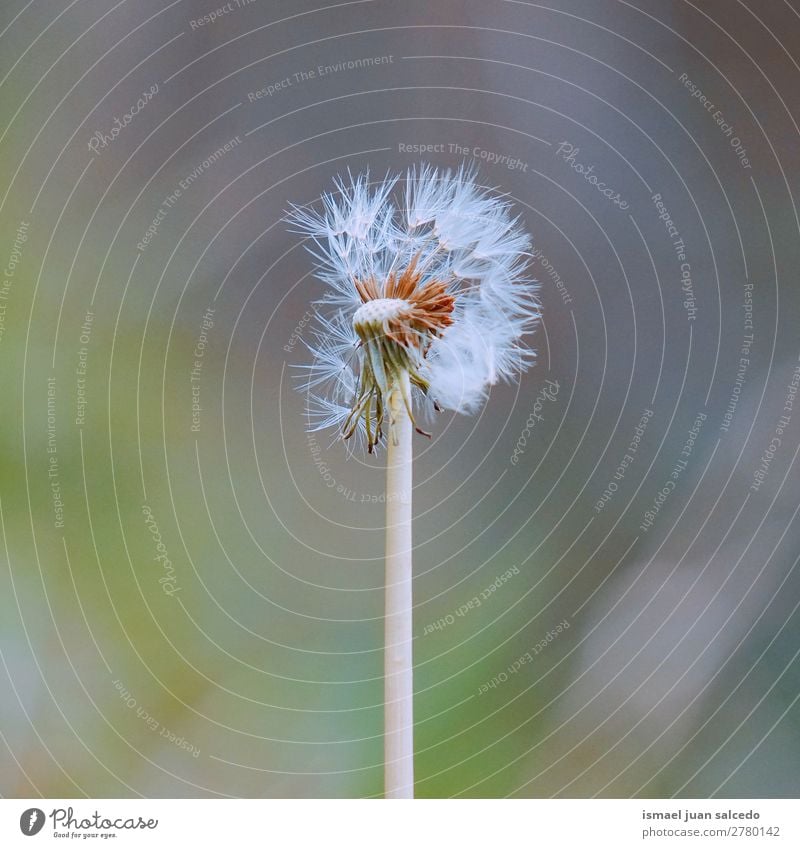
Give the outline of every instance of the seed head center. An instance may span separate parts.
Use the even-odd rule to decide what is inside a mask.
[[[406,300],[398,298],[378,298],[380,299],[369,300],[357,309],[353,316],[353,326],[356,331],[373,326],[383,327],[385,322],[403,318],[407,313],[410,305]]]

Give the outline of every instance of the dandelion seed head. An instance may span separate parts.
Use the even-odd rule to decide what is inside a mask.
[[[308,344],[313,362],[299,366],[299,389],[307,393],[310,429],[340,428],[343,438],[362,437],[371,452],[383,437],[389,394],[398,389],[400,372],[408,371],[413,395],[403,399],[413,421],[415,405],[472,414],[484,403],[492,384],[512,379],[531,365],[536,355],[522,340],[536,329],[540,317],[536,285],[527,275],[531,241],[507,199],[479,186],[473,166],[444,171],[423,165],[409,169],[403,178],[389,175],[373,186],[368,173],[335,180],[336,191],[323,195],[317,208],[293,207],[287,218],[292,230],[304,236],[326,294],[316,303],[317,323],[313,342]]]

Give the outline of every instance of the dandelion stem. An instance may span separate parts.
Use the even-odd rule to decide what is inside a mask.
[[[413,798],[414,783],[413,762],[413,680],[412,645],[412,421],[404,398],[410,396],[409,373],[403,369],[389,395],[391,421],[389,430],[387,462],[386,519],[384,700],[384,769],[386,798]]]

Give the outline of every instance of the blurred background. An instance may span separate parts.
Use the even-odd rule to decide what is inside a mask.
[[[15,797],[371,797],[382,793],[383,459],[349,454],[330,432],[309,434],[291,368],[309,360],[309,304],[323,292],[307,251],[281,220],[290,203],[311,204],[347,168],[381,177],[423,160],[442,167],[476,162],[482,183],[509,195],[533,238],[544,320],[535,340],[538,364],[515,385],[499,386],[476,417],[443,414],[415,445],[415,628],[416,792],[419,797],[796,797],[800,793],[799,538],[798,141],[800,10],[795,2],[634,0],[336,2],[85,0],[68,4],[11,0],[0,11],[0,95],[3,113],[0,213],[0,559],[0,794]]]

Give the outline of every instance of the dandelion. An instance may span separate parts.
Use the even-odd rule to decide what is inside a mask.
[[[510,380],[533,364],[534,353],[522,340],[537,327],[539,312],[535,284],[526,275],[531,243],[508,199],[477,185],[475,168],[443,171],[422,165],[372,186],[368,173],[335,181],[336,192],[323,195],[320,208],[294,207],[287,218],[295,232],[305,236],[327,293],[315,304],[317,316],[311,362],[302,366],[301,389],[307,394],[309,426],[312,430],[336,428],[344,441],[363,442],[371,454],[380,444],[387,444],[387,504],[385,662],[385,796],[413,798],[413,741],[411,629],[411,463],[413,430],[428,436],[418,422],[441,410],[472,414],[486,401],[491,385]]]

